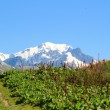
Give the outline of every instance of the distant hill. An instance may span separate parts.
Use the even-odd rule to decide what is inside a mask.
[[[9,65],[3,62],[0,62],[0,73],[1,73],[8,70],[12,69],[13,68]]]

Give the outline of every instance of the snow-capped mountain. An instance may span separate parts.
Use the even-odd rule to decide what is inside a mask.
[[[5,60],[9,58],[10,56],[11,55],[7,54],[0,53],[0,62]]]
[[[72,66],[77,67],[82,64],[83,61],[86,61],[88,63],[92,62],[93,57],[86,55],[83,53],[82,52],[79,48],[73,49],[74,48],[69,45],[65,44],[58,44],[48,42],[44,43],[38,46],[30,48],[28,48],[23,51],[18,52],[14,54],[9,55],[1,54],[0,55],[0,60],[5,62],[10,65],[15,67],[21,65],[27,66],[31,65],[29,66],[35,65],[41,63],[47,63],[54,62],[54,66],[61,66],[61,63],[68,63],[68,65],[74,65]]]
[[[45,43],[41,44],[40,46],[26,49],[23,51],[16,53],[15,56],[19,56],[25,59],[29,59],[28,58],[33,56],[37,53],[47,53],[46,54],[50,52],[50,51],[55,53],[55,51],[57,51],[62,54],[63,53],[67,51],[69,47],[70,48],[71,47],[65,44],[56,44],[48,42]],[[43,54],[41,55],[45,57],[47,57]]]

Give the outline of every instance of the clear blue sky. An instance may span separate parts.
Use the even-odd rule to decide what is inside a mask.
[[[42,43],[47,41],[57,43],[66,43],[74,47],[74,48],[79,47],[80,47],[83,52],[97,58],[99,52],[100,54],[100,58],[110,59],[110,0],[0,0],[0,52],[7,53],[14,53],[18,51],[23,50],[26,48],[36,46]]]

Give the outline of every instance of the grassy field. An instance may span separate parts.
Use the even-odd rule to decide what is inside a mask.
[[[54,68],[50,66],[49,65],[46,69],[43,64],[38,70],[31,70],[33,69],[27,70],[20,70],[22,71],[16,70],[12,70],[0,75],[1,82],[0,83],[0,104],[1,110],[41,110],[39,109],[48,110],[110,110],[110,61],[104,61],[98,63],[94,65],[92,64],[88,67],[73,69],[68,69],[64,67]]]
[[[24,105],[26,104],[20,104],[16,105],[16,102],[17,98],[16,97],[14,98],[10,97],[10,93],[11,94],[9,89],[5,87],[4,87],[2,82],[0,82],[0,110],[39,110],[41,109],[37,107],[33,107],[28,104]]]

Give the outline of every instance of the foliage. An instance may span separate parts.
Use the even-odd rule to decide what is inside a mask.
[[[27,70],[21,70],[23,71],[14,70],[6,72],[0,76],[1,77],[3,82],[4,82],[4,86],[8,87],[11,91],[11,96],[14,97],[18,97],[18,99],[15,104],[25,103],[23,104],[30,104],[34,106],[39,106],[44,110],[93,110],[106,109],[110,109],[110,62],[98,62],[100,63],[94,65],[92,64],[88,67],[74,69],[68,69],[63,67],[55,68],[49,66],[45,68],[43,66],[38,70],[31,70],[33,69]]]

